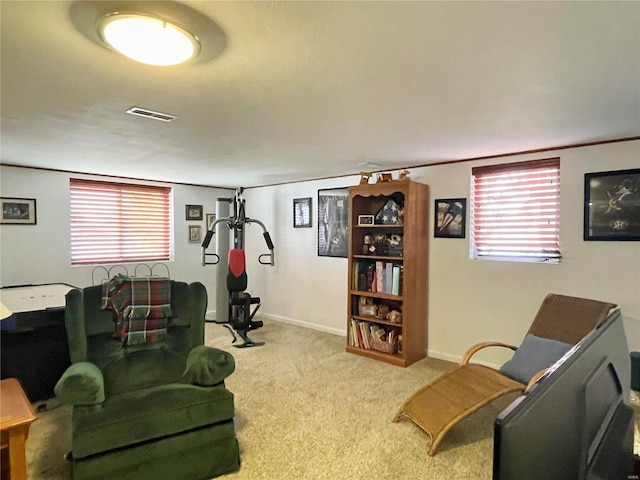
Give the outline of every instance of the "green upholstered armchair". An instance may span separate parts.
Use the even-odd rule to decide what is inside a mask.
[[[202,284],[171,281],[171,303],[172,317],[169,321],[166,338],[162,341],[125,347],[114,335],[113,311],[102,309],[102,286],[71,290],[66,297],[66,327],[72,364],[57,383],[55,391],[59,403],[73,405],[72,436],[72,480],[206,479],[237,470],[239,466],[239,451],[234,428],[234,409],[233,394],[225,388],[224,380],[235,368],[234,359],[228,352],[204,346],[204,328],[207,299],[206,289]]]

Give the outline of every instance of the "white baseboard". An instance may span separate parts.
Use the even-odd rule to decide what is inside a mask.
[[[312,329],[344,337],[346,337],[346,333],[340,329],[333,328],[306,322],[299,320],[272,314],[266,313],[261,313],[256,316],[266,319],[294,325]]]
[[[463,357],[459,356],[445,353],[429,349],[427,353],[428,357],[439,359],[459,364]],[[474,359],[471,363],[477,363],[495,369],[499,369],[501,365],[497,365],[492,363],[480,361]]]
[[[290,318],[272,314],[259,312],[255,317],[280,322],[312,329],[344,337],[346,337],[346,333],[339,329],[328,327]],[[205,319],[212,320],[216,318],[216,310],[211,310],[206,312]]]
[[[265,319],[294,325],[344,337],[346,337],[346,333],[340,329],[325,326],[277,315],[266,313],[259,313],[256,317]],[[462,357],[429,349],[426,356],[459,364],[462,358]],[[476,362],[492,368],[498,369],[501,366],[481,361]],[[215,310],[211,311],[207,311],[206,316],[207,319],[215,319]]]
[[[456,363],[460,363],[461,359],[461,357],[454,355],[433,350],[429,349],[427,351],[427,356],[431,358],[434,358],[451,362]]]

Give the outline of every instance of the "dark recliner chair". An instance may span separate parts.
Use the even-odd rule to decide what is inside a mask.
[[[72,290],[66,296],[66,327],[72,364],[56,385],[55,392],[59,403],[73,405],[72,436],[72,480],[207,479],[240,469],[239,451],[234,428],[234,396],[225,386],[224,380],[235,368],[234,359],[228,352],[204,346],[204,330],[207,294],[203,284],[171,281],[171,314],[163,341],[126,346],[114,334],[114,319],[112,311],[102,309],[102,285]]]

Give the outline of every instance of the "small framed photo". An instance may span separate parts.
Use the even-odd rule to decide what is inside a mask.
[[[306,198],[298,198],[293,200],[293,224],[294,228],[308,228],[312,227],[311,212],[312,214],[312,200],[310,196]]]
[[[199,220],[203,220],[203,205],[193,205],[187,204],[185,207],[186,220],[188,221]]]
[[[456,198],[454,199],[439,199],[435,200],[435,212],[434,237],[449,238],[465,238],[466,212],[466,198]]]
[[[36,199],[18,198],[13,198],[1,197],[2,209],[2,213],[1,224],[14,224],[35,225],[37,221],[36,218]]]
[[[377,314],[377,306],[374,304],[363,304],[359,305],[359,315],[362,316],[376,316]]]
[[[357,225],[360,226],[369,225],[373,225],[374,223],[374,215],[358,215],[358,221]]]
[[[201,226],[199,225],[190,225],[188,226],[189,232],[189,243],[197,243],[201,241]]]
[[[211,225],[216,219],[216,214],[214,213],[207,213],[206,216],[206,223],[205,227],[207,230],[210,229]]]
[[[585,174],[584,197],[584,241],[640,241],[640,168],[627,170],[611,171]]]

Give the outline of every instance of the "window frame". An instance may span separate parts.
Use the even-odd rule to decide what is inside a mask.
[[[174,224],[173,189],[167,186],[127,183],[78,178],[70,178],[69,187],[69,239],[71,266],[172,261],[174,253]]]
[[[470,258],[475,259],[501,261],[557,264],[561,261],[560,238],[560,157],[473,167],[471,173]],[[493,229],[487,221],[500,212],[511,217],[512,222],[521,224],[509,227],[497,226]],[[504,204],[504,192],[510,190],[519,194]],[[518,208],[517,203],[527,202],[525,208]],[[494,194],[490,193],[492,187],[502,189]],[[499,200],[503,200],[503,205],[497,205]],[[551,182],[549,186],[545,185],[547,181]]]

